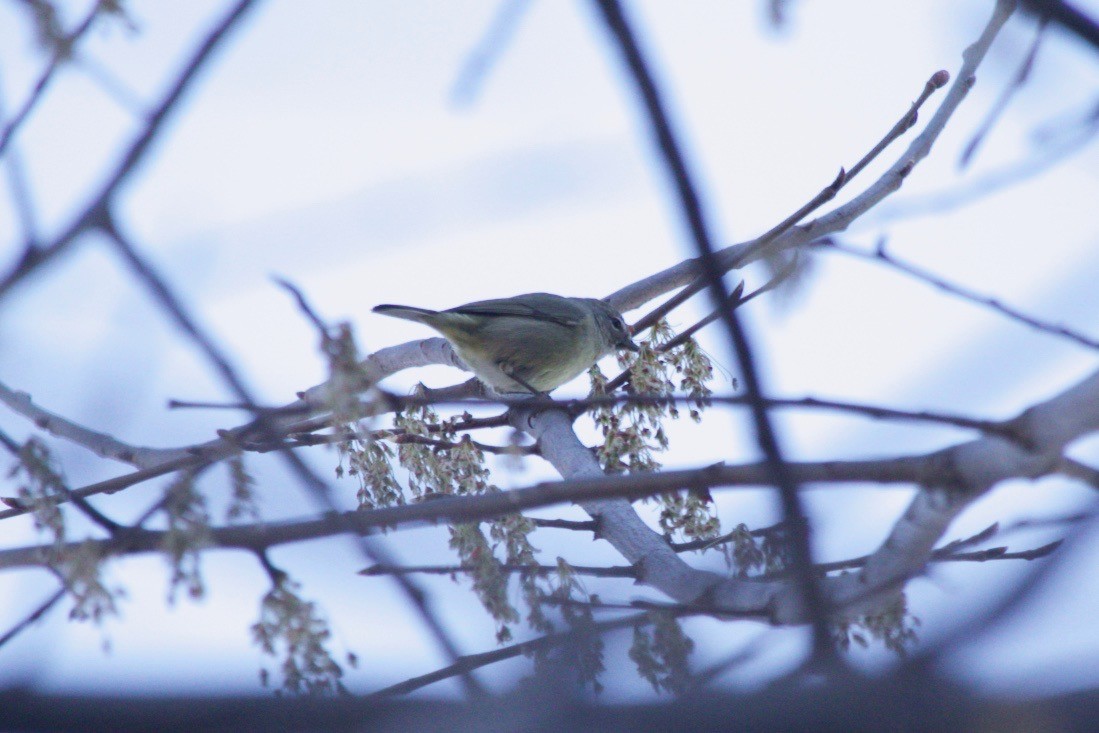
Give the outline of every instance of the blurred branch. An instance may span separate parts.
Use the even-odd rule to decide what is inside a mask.
[[[2,647],[43,617],[66,596],[67,590],[65,587],[61,587],[51,595],[23,619],[11,628],[0,637],[0,647]]]
[[[67,250],[77,238],[92,229],[97,229],[103,224],[110,204],[116,192],[142,161],[184,95],[214,52],[251,9],[257,0],[240,0],[226,16],[213,29],[199,45],[162,100],[149,116],[145,125],[132,141],[116,166],[91,201],[67,228],[50,243],[39,247],[26,247],[19,259],[0,280],[0,299],[29,275]],[[6,139],[10,139],[10,133],[7,138],[0,138],[0,153]],[[8,128],[21,119],[18,113]]]
[[[115,537],[121,526],[101,513],[82,496],[74,494],[62,478],[46,461],[27,451],[0,429],[0,442],[16,460],[27,468],[29,473],[39,477],[52,491],[65,497],[70,501],[88,518]],[[21,500],[17,499],[5,499],[5,503],[9,504],[13,502],[23,509]]]
[[[42,98],[47,87],[63,64],[69,59],[75,45],[89,30],[101,12],[101,3],[97,0],[75,29],[68,35],[63,43],[59,43],[53,52],[49,61],[21,105],[0,132],[0,158],[4,155],[11,141],[32,111]]]
[[[139,95],[108,68],[88,55],[77,53],[73,57],[74,66],[83,72],[98,85],[120,107],[139,119],[146,119],[150,114]]]
[[[976,175],[970,180],[935,192],[890,200],[874,211],[863,223],[876,225],[912,217],[946,213],[987,197],[998,191],[1021,184],[1046,172],[1080,152],[1095,140],[1099,129],[1099,105],[1093,105],[1084,119],[1077,123],[1077,129],[1065,134],[1066,124],[1058,123],[1058,140],[1044,144],[1043,149],[1031,153],[1024,158]]]
[[[1077,479],[1088,485],[1091,489],[1099,489],[1099,471],[1091,466],[1075,460],[1067,456],[1063,456],[1058,468],[1059,472],[1066,476]]]
[[[1047,24],[1048,18],[1043,17],[1039,21],[1033,42],[1014,78],[1004,89],[990,110],[984,121],[964,148],[959,160],[959,168],[966,168],[972,160],[977,150],[1006,109],[1010,101],[1025,84],[1029,78],[1035,62]]]
[[[487,444],[469,439],[467,435],[462,439],[483,452],[501,455],[538,455],[539,451],[536,445],[511,445],[499,446]],[[394,442],[399,445],[406,444],[414,444],[425,445],[444,450],[460,447],[460,442],[446,441],[419,435],[404,434],[395,436]]]
[[[373,699],[399,695],[404,695],[439,681],[501,661],[519,656],[529,656],[535,652],[568,642],[576,638],[578,631],[568,631],[547,635],[479,654],[464,655],[453,664],[428,674],[422,675],[382,689],[368,695],[365,699]],[[645,623],[649,617],[649,613],[641,613],[617,619],[593,623],[583,628],[582,634],[600,634]]]
[[[833,237],[828,237],[816,242],[825,251],[834,251],[885,265],[949,294],[991,310],[1010,319],[1040,331],[1068,339],[1091,349],[1099,349],[1099,341],[1062,325],[1052,324],[1035,318],[1002,303],[999,299],[981,295],[963,286],[952,283],[924,269],[898,259],[888,252],[884,241],[880,241],[874,251],[870,252],[848,245],[843,244]]]
[[[1021,0],[1025,10],[1036,15],[1044,21],[1052,21],[1072,33],[1099,52],[1099,24],[1093,19],[1064,0]]]
[[[475,47],[471,50],[461,66],[452,88],[450,97],[453,103],[460,106],[471,104],[479,93],[490,70],[500,59],[508,44],[513,38],[525,13],[531,5],[531,0],[500,0],[492,19],[491,24]]]
[[[11,197],[22,227],[24,247],[30,248],[39,246],[39,230],[37,214],[25,168],[21,157],[15,148],[11,147],[5,154],[0,150],[0,158],[6,158],[5,165]],[[6,107],[2,89],[0,89],[0,124],[6,119]]]

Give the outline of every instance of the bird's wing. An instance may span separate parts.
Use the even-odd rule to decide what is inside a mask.
[[[545,293],[532,293],[508,298],[479,301],[452,308],[448,312],[460,314],[487,317],[510,317],[527,318],[554,323],[567,327],[574,327],[584,319],[584,310],[569,298]]]

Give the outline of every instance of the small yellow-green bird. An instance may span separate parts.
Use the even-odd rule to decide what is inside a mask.
[[[375,306],[373,312],[429,325],[447,339],[460,357],[480,379],[498,393],[547,393],[578,376],[602,357],[618,349],[638,350],[620,313],[599,299],[567,297],[545,293],[531,293],[507,298],[474,302],[442,311],[388,304]]]

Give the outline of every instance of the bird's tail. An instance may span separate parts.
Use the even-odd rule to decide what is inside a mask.
[[[383,304],[373,307],[373,312],[393,317],[422,323],[426,323],[426,319],[431,316],[436,315],[438,311],[414,307],[389,304]]]

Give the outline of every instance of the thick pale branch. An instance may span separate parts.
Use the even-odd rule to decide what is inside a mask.
[[[95,431],[47,410],[35,404],[29,394],[11,389],[6,384],[0,383],[0,401],[16,412],[31,420],[35,426],[51,434],[80,446],[100,456],[142,468],[148,468],[177,460],[188,455],[186,449],[162,449],[130,445],[106,434]]]

